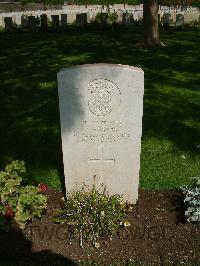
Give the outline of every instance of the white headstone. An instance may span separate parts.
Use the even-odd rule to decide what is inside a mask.
[[[134,21],[138,21],[139,19],[138,14],[140,13],[136,12],[133,12],[133,17]]]
[[[43,30],[47,30],[48,26],[48,19],[46,14],[42,14],[40,17],[41,21],[41,27]]]
[[[172,11],[171,14],[172,23],[175,24],[176,22],[176,12],[174,11]]]
[[[61,14],[61,26],[63,27],[67,26],[67,14]]]
[[[138,20],[141,21],[143,20],[143,10],[139,12],[138,13]]]
[[[176,27],[183,27],[184,25],[184,15],[180,13],[179,12],[176,16]]]
[[[58,29],[59,27],[59,15],[51,15],[52,21],[52,28],[54,29]]]
[[[133,14],[131,13],[126,13],[128,12],[124,13],[123,14],[123,25],[130,26],[132,26],[134,21]]]
[[[0,16],[0,27],[5,27],[4,18],[5,17]]]
[[[21,18],[21,22],[22,28],[26,28],[28,25],[28,16],[26,15],[22,15]]]
[[[119,24],[122,24],[123,18],[123,13],[121,12],[116,13],[118,14],[117,21]]]
[[[21,26],[21,13],[17,13],[16,16],[16,21],[15,19],[16,25]]]
[[[5,17],[4,20],[5,26],[5,30],[8,31],[12,31],[13,29],[13,24],[12,17]]]
[[[164,27],[165,26],[169,26],[171,21],[171,14],[169,13],[164,13],[162,18],[163,22]]]
[[[184,16],[184,23],[187,24],[191,24],[192,22],[197,21],[197,22],[199,21],[200,13],[196,12],[186,12]]]
[[[36,26],[36,20],[34,16],[28,16],[28,27],[30,30],[34,30]]]
[[[62,144],[66,191],[82,188],[84,184],[91,188],[94,184],[99,189],[106,187],[106,190],[111,194],[118,194],[123,195],[124,199],[132,203],[136,203],[138,195],[142,125],[143,101],[144,79],[144,74],[141,69],[129,66],[106,64],[95,64],[93,65],[85,65],[73,67],[61,70],[58,74],[58,86]]]
[[[82,13],[80,14],[76,14],[76,24],[77,26],[82,28],[86,26],[87,24],[87,18],[88,14],[86,13]]]

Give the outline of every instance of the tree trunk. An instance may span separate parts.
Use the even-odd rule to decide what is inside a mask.
[[[158,8],[159,8],[157,0],[144,0],[143,9],[143,16],[144,36],[143,46],[147,47],[164,46],[162,42],[160,42],[159,35],[158,15]]]

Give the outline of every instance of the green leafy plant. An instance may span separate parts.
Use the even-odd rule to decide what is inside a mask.
[[[200,27],[200,17],[199,20],[195,20],[191,22],[191,27],[194,29],[198,29],[199,31]]]
[[[111,24],[117,23],[118,15],[116,11],[115,10],[113,11],[108,12],[108,18]]]
[[[26,172],[25,162],[16,160],[10,164],[5,167],[5,171],[0,171],[0,227],[4,229],[7,228],[8,221],[18,227],[24,229],[28,221],[35,217],[40,217],[47,206],[47,199],[43,192],[45,192],[46,184],[39,184],[38,187],[26,185],[28,186],[22,186],[23,175],[24,176]]]
[[[73,191],[67,195],[67,199],[63,203],[62,208],[55,213],[54,222],[66,225],[68,234],[70,238],[72,237],[79,236],[80,242],[80,246],[83,247],[83,239],[90,242],[97,248],[100,246],[99,241],[100,237],[108,236],[112,237],[113,233],[118,231],[120,227],[129,227],[130,223],[125,220],[125,215],[131,209],[127,204],[123,202],[122,197],[118,195],[109,196],[105,190],[102,193],[94,187],[90,190],[86,190],[83,188],[77,191]]]
[[[101,26],[105,26],[108,22],[108,15],[107,13],[99,12],[98,12],[95,17],[94,22],[94,24],[101,25]]]
[[[187,209],[185,212],[185,216],[187,217],[187,221],[190,222],[200,222],[200,177],[192,177],[193,181],[193,185],[191,188],[187,186],[183,187],[182,188],[183,194],[184,192],[185,196],[184,202],[188,203],[187,204]]]

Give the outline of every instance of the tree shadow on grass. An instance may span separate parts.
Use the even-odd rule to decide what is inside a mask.
[[[139,40],[140,31],[134,30],[120,30],[114,31],[109,30],[101,31],[91,31],[59,33],[27,33],[1,34],[0,73],[0,95],[1,99],[0,112],[0,163],[4,164],[14,159],[23,159],[33,167],[47,169],[48,175],[51,175],[51,169],[58,169],[58,172],[62,172],[62,162],[60,144],[59,111],[58,107],[57,80],[56,74],[62,68],[80,64],[101,62],[119,64],[125,64],[141,67],[145,73],[145,85],[143,131],[143,138],[153,136],[157,138],[163,138],[172,141],[179,149],[187,151],[194,155],[198,152],[195,147],[199,140],[200,127],[198,123],[200,98],[198,87],[200,77],[199,72],[199,46],[197,41],[200,36],[200,32],[161,32],[162,39],[169,45],[164,49],[137,49],[134,44]],[[80,116],[82,111],[79,98],[75,93],[73,97],[77,109],[67,127],[67,131],[71,129],[74,123]]]

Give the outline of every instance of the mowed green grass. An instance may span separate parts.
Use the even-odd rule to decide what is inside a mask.
[[[71,31],[63,33],[26,33],[0,34],[0,146],[0,169],[7,163],[17,158],[26,162],[31,183],[44,182],[55,188],[60,188],[63,181],[62,170],[62,161],[56,73],[62,68],[80,64],[104,62],[109,63],[130,65],[141,67],[145,73],[145,88],[142,145],[140,180],[140,187],[147,189],[173,189],[189,183],[189,177],[196,176],[200,174],[200,108],[200,48],[199,44],[200,38],[200,32],[193,32],[169,31],[161,32],[161,39],[166,43],[168,47],[157,49],[146,49],[136,48],[135,44],[140,38],[140,31],[120,29],[116,30],[101,30]],[[72,124],[76,119],[78,111],[72,118]]]

